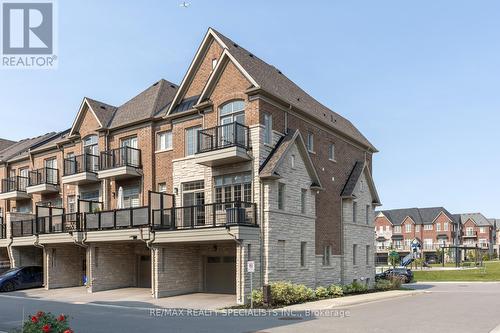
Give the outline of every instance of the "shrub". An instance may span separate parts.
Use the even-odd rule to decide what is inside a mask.
[[[400,289],[402,285],[404,282],[405,278],[401,276],[391,276],[389,280],[392,286],[392,289]]]
[[[263,291],[261,290],[253,290],[252,293],[251,297],[254,305],[257,306],[261,306],[264,304]]]
[[[365,292],[369,289],[366,286],[356,281],[353,282],[353,283],[346,285],[343,286],[343,293],[346,294],[356,294]]]
[[[342,286],[337,285],[333,284],[328,287],[328,292],[329,296],[334,297],[342,297],[344,293],[343,294],[343,290]]]
[[[277,282],[271,283],[271,306],[284,306],[294,304],[301,303],[313,300],[317,298],[316,294],[314,290],[305,286],[306,285],[293,284],[290,282]],[[261,290],[254,290],[251,297],[253,301],[254,305],[259,306],[263,305],[263,294]],[[321,297],[327,297],[328,293],[326,288],[323,288],[325,296]],[[321,287],[317,288],[320,289]]]
[[[464,267],[470,267],[471,266],[471,262],[463,262],[462,265]]]
[[[328,289],[324,287],[320,286],[315,290],[315,294],[316,298],[320,299],[325,298],[327,298],[329,295]]]
[[[389,280],[384,279],[377,281],[375,284],[375,289],[380,291],[384,291],[393,289],[393,285],[391,281]]]
[[[37,333],[41,332],[48,333],[73,333],[69,326],[69,324],[66,316],[62,314],[56,317],[56,316],[50,313],[45,313],[40,311],[35,315],[27,317],[29,318],[24,322],[23,329],[22,333]]]

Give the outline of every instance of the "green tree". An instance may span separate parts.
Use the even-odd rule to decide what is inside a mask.
[[[393,250],[389,253],[389,264],[394,268],[398,265],[399,265],[400,260],[400,256],[399,253]]]

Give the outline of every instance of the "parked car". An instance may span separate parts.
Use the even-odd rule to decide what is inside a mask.
[[[387,279],[388,279],[392,276],[399,277],[403,278],[405,283],[410,283],[413,279],[413,272],[409,269],[402,267],[400,268],[389,269],[383,272],[376,275],[376,280]]]
[[[7,271],[0,275],[0,290],[6,292],[22,289],[41,287],[43,286],[43,268],[40,266],[23,266],[25,267],[14,268]]]

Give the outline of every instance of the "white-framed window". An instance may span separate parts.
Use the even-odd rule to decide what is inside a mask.
[[[82,144],[84,153],[85,153],[97,156],[99,155],[98,142],[98,136],[96,135],[90,135],[83,139]]]
[[[330,161],[335,161],[335,145],[332,143],[331,143],[328,148],[328,157]]]
[[[300,265],[301,267],[305,267],[307,262],[306,256],[307,248],[307,242],[301,242],[300,247]]]
[[[215,69],[216,66],[218,61],[217,58],[213,58],[212,61],[212,69]]]
[[[248,171],[248,173],[242,173],[219,176],[214,178],[215,200],[216,203],[234,202],[252,202],[252,192],[251,175]]]
[[[379,232],[381,232],[381,234],[384,230],[384,226],[379,226]]]
[[[400,240],[395,240],[393,241],[394,245],[394,248],[397,249],[401,249],[402,247],[402,241]]]
[[[314,135],[310,132],[308,132],[307,135],[307,143],[306,141],[308,151],[310,152],[314,152]]]
[[[353,258],[353,265],[356,265],[357,263],[357,244],[353,244],[352,249],[353,255],[352,260]]]
[[[304,214],[306,213],[306,202],[307,190],[305,189],[301,189],[301,213]]]
[[[448,231],[449,227],[448,224],[448,222],[444,222],[443,227],[444,227],[444,231]]]
[[[410,239],[406,239],[405,238],[404,243],[405,248],[409,248],[411,247],[411,243],[413,241]]]
[[[161,182],[163,183],[158,183],[158,192],[163,192],[161,193],[167,192],[167,186],[166,182]]]
[[[220,116],[220,124],[222,125],[237,122],[241,124],[245,124],[245,102],[242,100],[235,100],[225,104],[221,107],[219,112]]]
[[[165,132],[161,132],[157,133],[157,143],[156,150],[159,151],[169,150],[173,148],[172,139],[172,131],[163,131]]]
[[[473,236],[474,234],[474,228],[472,227],[467,227],[466,230],[466,235],[469,236]]]
[[[480,233],[485,233],[486,232],[486,228],[484,227],[480,227],[480,231],[479,229]]]
[[[267,144],[272,144],[272,115],[267,113],[264,113],[264,143]]]
[[[76,197],[75,195],[71,195],[67,197],[67,209],[68,213],[74,213],[77,211],[76,206]]]
[[[124,208],[128,208],[139,207],[140,205],[140,189],[138,185],[136,186],[132,186],[123,188],[123,200]]]
[[[365,254],[366,264],[367,266],[370,265],[370,256],[371,258],[370,251],[370,246],[368,245],[367,244],[365,250]]]
[[[436,231],[439,231],[437,232],[441,231],[441,223],[437,222],[439,223],[436,223]]]
[[[385,228],[386,232],[389,232],[390,230],[390,226],[386,226]]]
[[[424,227],[424,231],[429,231],[433,230],[433,225],[431,224],[425,224]]]
[[[412,225],[411,223],[407,223],[406,225],[405,223],[405,232],[407,233],[411,233],[412,229]]]
[[[285,184],[281,183],[278,183],[278,209],[283,210],[285,206]]]
[[[401,233],[401,226],[394,226],[394,233]]]
[[[424,239],[424,249],[432,249],[433,241],[432,239]]]
[[[281,269],[285,269],[286,267],[286,259],[285,261],[286,255],[286,244],[285,240],[278,240],[278,247],[277,251],[278,257],[278,268]]]
[[[418,232],[416,233],[420,232],[420,225],[416,225],[415,228],[415,232]]]
[[[353,211],[352,210],[353,217],[353,223],[357,223],[357,202],[355,201],[353,201],[353,207],[352,205]]]
[[[198,131],[202,128],[199,126],[195,127],[193,127],[186,129],[185,136],[185,154],[186,156],[190,156],[195,154],[197,150],[198,140]]]
[[[293,169],[297,168],[296,167],[296,157],[293,153],[290,157],[291,167]]]
[[[332,246],[328,245],[324,247],[323,254],[323,265],[326,266],[330,266],[331,264],[331,247]]]
[[[365,224],[368,225],[370,224],[370,213],[371,207],[370,205],[366,205],[365,216]]]

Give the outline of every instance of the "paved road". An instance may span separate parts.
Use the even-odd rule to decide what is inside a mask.
[[[419,295],[393,299],[348,307],[339,312],[332,311],[333,317],[312,317],[302,313],[299,320],[280,314],[264,317],[243,317],[236,315],[228,317],[187,316],[185,310],[182,316],[175,316],[179,312],[167,314],[161,311],[152,316],[150,310],[108,305],[88,305],[20,298],[13,298],[6,295],[0,295],[0,331],[8,331],[18,326],[22,317],[23,309],[27,313],[33,313],[40,309],[57,313],[63,312],[72,317],[72,324],[76,332],[209,332],[342,332],[447,332],[488,333],[500,325],[500,283],[452,283],[424,284],[414,284],[415,288],[424,289],[430,292]]]

